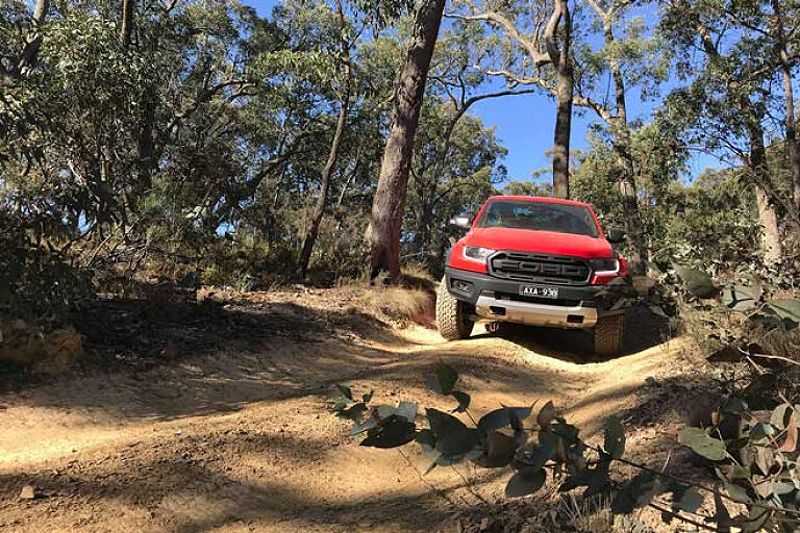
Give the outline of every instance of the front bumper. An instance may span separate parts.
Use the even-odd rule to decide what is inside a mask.
[[[568,307],[497,299],[492,296],[481,295],[475,307],[477,316],[492,321],[509,322],[533,326],[538,326],[568,328],[593,328],[597,322],[598,312],[596,308],[588,307],[581,305]]]
[[[445,274],[445,281],[448,290],[455,298],[473,305],[478,318],[486,320],[518,323],[527,325],[568,328],[591,328],[595,326],[599,316],[606,314],[618,297],[616,291],[606,286],[594,286],[548,285],[505,280],[492,277],[488,275],[447,268]],[[521,285],[536,285],[546,287],[557,287],[559,292],[557,300],[521,297],[519,290]]]

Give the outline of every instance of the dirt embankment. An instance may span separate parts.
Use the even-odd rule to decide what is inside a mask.
[[[444,343],[435,332],[416,325],[401,330],[358,310],[366,295],[355,289],[258,294],[205,317],[201,315],[152,329],[139,313],[119,302],[94,315],[103,331],[88,335],[87,346],[111,365],[95,366],[35,384],[1,380],[0,409],[0,531],[367,531],[431,531],[443,526],[454,513],[501,497],[506,476],[462,466],[419,475],[428,466],[412,444],[399,452],[360,448],[348,435],[349,426],[328,413],[325,402],[334,383],[346,382],[358,391],[375,390],[375,402],[394,403],[403,398],[428,406],[449,407],[425,388],[423,376],[437,361],[445,361],[461,373],[462,387],[473,395],[472,409],[477,416],[500,405],[553,401],[589,436],[596,435],[608,414],[619,413],[632,427],[628,445],[633,455],[660,466],[674,446],[674,424],[693,387],[683,371],[689,363],[681,340],[660,341],[662,332],[642,316],[633,316],[627,355],[611,360],[590,362],[588,337],[550,330],[513,330],[497,338],[480,332],[470,341]],[[35,487],[35,499],[18,498],[25,485]]]

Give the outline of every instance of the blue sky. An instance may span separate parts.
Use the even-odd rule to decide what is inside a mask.
[[[548,97],[538,94],[522,95],[481,101],[471,108],[471,113],[480,116],[486,125],[495,128],[498,138],[508,150],[508,154],[504,161],[510,180],[528,180],[535,171],[550,168],[551,162],[545,153],[552,147],[555,116],[554,102]],[[576,112],[573,118],[573,126],[571,144],[572,150],[581,150],[587,146],[586,136],[590,125],[596,118],[590,113]],[[633,90],[628,102],[630,119],[641,118],[648,119],[655,104],[651,102],[643,102]],[[720,165],[715,158],[705,155],[695,155],[690,163],[687,177],[693,177],[709,166],[716,167]],[[243,0],[244,3],[255,7],[261,15],[268,16],[275,5],[280,4],[280,0]],[[663,90],[669,90],[669,83]]]

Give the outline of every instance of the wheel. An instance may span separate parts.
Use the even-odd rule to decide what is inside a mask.
[[[623,338],[625,318],[623,314],[599,317],[594,329],[594,340],[595,354],[601,356],[616,355],[622,351]]]
[[[473,325],[473,321],[469,319],[467,305],[453,297],[449,292],[446,286],[446,280],[443,280],[437,293],[436,306],[436,319],[438,329],[442,337],[448,340],[456,340],[465,339],[469,337],[472,331]]]

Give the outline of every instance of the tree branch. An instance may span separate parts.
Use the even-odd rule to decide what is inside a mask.
[[[554,3],[554,7],[553,12],[544,30],[544,39],[547,53],[553,65],[558,69],[560,64],[560,53],[558,45],[556,41],[556,33],[563,15],[564,15],[561,2],[556,0]]]
[[[539,46],[538,39],[532,40],[524,36],[518,31],[513,22],[506,17],[494,11],[488,11],[484,13],[472,15],[463,15],[455,13],[445,15],[449,18],[470,22],[479,21],[484,21],[502,27],[508,35],[525,49],[535,66],[539,67],[550,63],[551,59],[549,55],[540,51]]]
[[[607,13],[599,4],[596,0],[586,0],[589,4],[603,21],[605,21],[610,13],[610,11]]]

